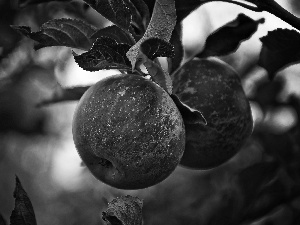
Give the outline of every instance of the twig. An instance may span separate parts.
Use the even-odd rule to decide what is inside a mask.
[[[300,31],[300,18],[297,17],[290,12],[285,9],[276,2],[273,0],[244,0],[252,4],[256,5],[257,6],[253,6],[234,0],[203,0],[205,1],[201,1],[201,5],[206,3],[219,1],[238,5],[250,10],[257,12],[261,12],[265,11],[270,13],[284,21]]]
[[[262,12],[263,10],[256,6],[257,7],[249,5],[238,1],[232,0],[205,0],[201,2],[203,4],[211,2],[215,2],[218,1],[222,2],[235,4],[243,7],[250,10],[257,12]]]
[[[300,18],[297,17],[282,7],[276,2],[273,0],[267,0],[259,2],[260,6],[263,10],[268,12],[272,14],[281,19],[295,28],[299,30],[300,30]]]

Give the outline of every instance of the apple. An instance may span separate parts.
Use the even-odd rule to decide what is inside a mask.
[[[193,123],[185,124],[186,134],[186,145],[184,154],[179,165],[192,169],[208,169],[216,167],[227,161],[237,153],[252,132],[253,126],[253,120],[250,106],[242,87],[240,77],[234,69],[224,62],[215,58],[201,59],[195,58],[185,64],[177,71],[172,75],[173,83],[173,91],[181,101],[190,107],[201,112],[207,121],[207,125]]]
[[[169,176],[174,170],[179,163],[184,151],[185,143],[185,131],[183,119],[178,109],[168,93],[154,82],[139,75],[129,74],[119,74],[102,79],[87,90],[80,100],[74,114],[72,129],[74,142],[80,156],[88,168],[95,177],[105,183],[116,188],[123,189],[142,189],[157,184]]]

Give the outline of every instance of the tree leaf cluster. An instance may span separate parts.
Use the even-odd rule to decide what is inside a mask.
[[[200,112],[186,107],[172,92],[172,81],[170,77],[182,64],[184,53],[181,38],[181,29],[180,22],[195,9],[206,2],[201,0],[170,1],[166,0],[97,0],[93,1],[88,0],[84,2],[114,24],[100,29],[82,20],[76,19],[54,19],[43,24],[38,32],[32,32],[31,28],[26,26],[11,26],[15,30],[36,42],[34,48],[38,50],[46,47],[59,46],[65,46],[86,51],[80,55],[73,52],[75,60],[81,68],[90,71],[94,71],[106,69],[117,69],[129,73],[134,72],[138,74],[145,75],[139,68],[141,64],[145,66],[152,79],[164,88],[171,96],[178,107],[186,123],[193,123],[198,122],[205,125],[206,121]],[[299,158],[300,138],[299,122],[286,136],[282,137],[277,135],[258,133],[266,151],[266,156],[271,156],[272,160],[256,163],[238,172],[236,176],[236,183],[244,197],[244,206],[240,211],[239,219],[231,220],[234,216],[236,199],[229,195],[223,194],[224,203],[216,212],[219,216],[211,220],[211,224],[236,224],[253,221],[271,212],[279,205],[288,204],[295,196],[299,196],[299,169],[294,161]],[[287,29],[276,29],[260,39],[262,44],[258,65],[266,70],[271,81],[282,69],[299,62],[299,31]],[[202,50],[192,57],[202,58],[209,57],[218,57],[231,54],[237,50],[241,43],[250,39],[264,21],[263,18],[254,20],[243,14],[239,14],[236,19],[229,21],[209,35]],[[141,201],[132,197],[126,196],[112,201],[101,217],[109,224],[141,224]],[[18,178],[14,195],[16,204],[11,217],[11,224],[36,224],[33,207]],[[65,88],[58,85],[52,96],[41,102],[38,106],[79,99],[89,87],[71,87]],[[259,98],[254,98],[266,111],[268,106],[281,105],[274,97],[282,89],[282,85],[275,80],[269,83],[270,89],[263,85],[258,91]],[[19,2],[19,7],[51,1],[43,0],[28,0]],[[160,57],[168,57],[168,71],[164,71],[158,59]],[[293,106],[300,116],[299,101],[295,98],[291,98],[288,104]],[[284,149],[288,146],[294,146],[294,153],[288,154]],[[288,176],[295,186],[285,184],[284,179]],[[0,224],[7,224],[0,214]],[[279,140],[287,145],[279,146]],[[278,195],[274,201],[273,195]],[[287,172],[287,176],[281,174]]]

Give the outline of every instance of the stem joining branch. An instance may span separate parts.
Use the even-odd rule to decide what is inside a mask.
[[[257,12],[262,12],[262,10],[258,7],[257,7],[247,4],[234,0],[205,0],[201,2],[203,3],[201,4],[205,4],[206,3],[219,1],[221,2],[230,3],[241,6],[247,9]]]
[[[235,4],[256,12],[260,12],[265,11],[270,13],[284,21],[295,28],[300,31],[300,18],[294,15],[290,12],[285,9],[276,2],[273,0],[243,0],[245,1],[255,5],[255,6],[250,5],[245,3],[243,3],[237,0],[205,0],[201,1],[201,5],[202,4],[219,1],[229,3]]]

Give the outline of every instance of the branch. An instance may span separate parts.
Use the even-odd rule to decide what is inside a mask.
[[[90,86],[83,86],[67,88],[63,88],[58,83],[54,91],[50,97],[46,99],[43,100],[36,105],[36,107],[41,107],[56,103],[62,102],[69,101],[79,100],[85,92]]]
[[[266,0],[258,2],[258,7],[263,9],[263,10],[268,12],[281,19],[292,26],[298,30],[300,30],[300,18],[297,17],[282,7],[276,2],[273,0]]]
[[[256,6],[251,6],[251,5],[240,2],[236,0],[205,0],[200,2],[202,4],[219,1],[229,3],[235,4],[256,12],[260,12],[265,11],[270,13],[284,21],[300,31],[300,18],[297,17],[290,12],[285,9],[276,2],[273,0],[245,0],[245,1],[255,5]]]
[[[205,4],[206,3],[219,1],[221,2],[230,3],[241,6],[247,9],[257,12],[262,12],[263,10],[256,6],[257,7],[249,5],[238,1],[232,0],[205,0],[201,2],[201,4]]]

